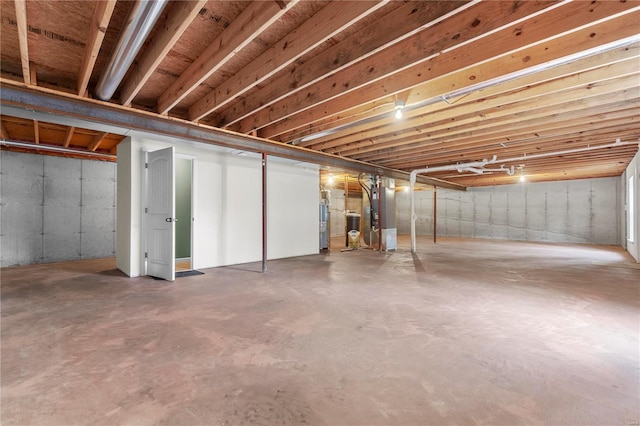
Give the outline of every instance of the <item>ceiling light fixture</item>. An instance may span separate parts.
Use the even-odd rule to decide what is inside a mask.
[[[400,100],[396,100],[395,103],[395,118],[398,119],[402,119],[403,117],[403,110],[405,106],[404,101]]]

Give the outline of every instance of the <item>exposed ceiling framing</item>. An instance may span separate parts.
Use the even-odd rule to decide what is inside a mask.
[[[258,137],[253,140],[261,146],[280,146],[283,152],[318,152],[331,166],[365,164],[368,170],[402,171],[476,161],[497,156],[497,166],[514,167],[531,181],[619,176],[638,149],[637,144],[624,144],[554,156],[534,157],[538,154],[609,145],[617,140],[640,142],[640,1],[311,1],[288,0],[243,2],[196,0],[169,2],[110,102],[120,113],[155,118],[180,127],[190,122],[197,129],[214,134],[216,128]],[[124,27],[132,2],[120,0],[92,1],[1,0],[1,87],[38,93],[43,97],[72,96],[77,108],[107,108],[93,100],[96,86]],[[86,126],[67,126],[63,120],[43,121],[42,117],[12,116],[2,109],[2,139],[22,142],[21,150],[52,146],[92,155],[113,155],[126,132],[114,133]],[[440,172],[432,175],[457,187],[514,183],[516,177],[501,173]],[[500,163],[501,158],[519,158],[533,156],[516,164]],[[404,105],[402,119],[393,117],[397,104]],[[239,148],[253,138],[238,136]],[[39,106],[23,104],[23,110]]]

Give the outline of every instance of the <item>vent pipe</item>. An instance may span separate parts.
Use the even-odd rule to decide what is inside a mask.
[[[111,99],[113,95],[142,46],[165,6],[168,0],[138,0],[132,7],[110,58],[100,78],[96,88],[96,95],[99,99],[107,101]]]

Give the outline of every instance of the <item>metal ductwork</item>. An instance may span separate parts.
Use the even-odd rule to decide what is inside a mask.
[[[118,87],[164,8],[168,0],[139,0],[132,6],[122,31],[110,58],[98,82],[95,93],[98,98],[106,101],[110,100]]]

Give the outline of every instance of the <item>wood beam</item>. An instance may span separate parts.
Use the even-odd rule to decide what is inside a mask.
[[[110,20],[116,4],[118,0],[100,0],[95,2],[95,10],[91,21],[89,34],[80,68],[77,77],[77,93],[81,96],[85,95],[90,78],[108,26]]]
[[[34,142],[36,145],[40,143],[39,128],[39,124],[38,120],[33,120],[34,136]]]
[[[222,67],[241,50],[250,43],[297,4],[299,0],[289,0],[284,7],[285,2],[265,1],[250,2],[246,9],[235,19],[231,23],[180,76],[158,99],[158,110],[159,114],[165,114],[208,78]]]
[[[375,2],[367,1],[361,1],[350,4],[347,9],[342,2],[334,2],[330,3],[292,32],[286,36],[233,76],[224,82],[206,96],[195,103],[189,109],[189,119],[196,121],[221,108],[282,70],[297,59],[353,24],[369,15],[387,4],[389,0]]]
[[[465,1],[449,1],[445,2],[412,2],[398,8],[372,24],[341,41],[300,65],[296,65],[290,74],[284,74],[274,79],[271,83],[253,92],[251,96],[234,102],[218,114],[213,121],[218,127],[227,127],[259,110],[296,92],[305,89],[315,83],[359,61],[365,60],[376,53],[436,24],[447,16],[468,7],[472,3]]]
[[[455,110],[463,105],[478,105],[484,107],[486,101],[521,90],[527,90],[530,86],[581,73],[623,61],[637,61],[640,56],[640,42],[634,44],[541,71],[492,86],[482,88],[456,99],[451,99],[446,102],[439,98],[431,98],[433,102],[427,106],[424,97],[418,98],[415,90],[411,90],[404,98],[407,107],[414,107],[425,103],[423,108],[409,109],[405,112],[404,124],[410,124],[410,120],[428,113],[430,122],[437,121],[433,114],[444,114],[449,111],[446,116],[453,118]],[[366,132],[377,126],[379,131],[386,125],[394,125],[398,121],[390,115],[393,110],[393,97],[384,100],[388,105],[387,109],[377,102],[369,103],[347,114],[340,114],[339,119],[333,118],[326,119],[313,125],[313,128],[300,131],[292,131],[280,136],[279,140],[289,142],[300,140],[294,143],[298,146],[311,147],[323,142],[358,134],[361,139],[375,136]],[[315,137],[307,141],[301,140],[306,136],[310,136],[321,132],[328,132],[329,136]],[[338,130],[335,126],[345,126],[344,130]],[[375,118],[379,118],[372,125],[371,120]],[[450,77],[456,79],[455,74]]]
[[[428,107],[402,122],[402,131],[397,128],[391,120],[391,125],[381,126],[324,142],[309,144],[308,147],[329,152],[341,151],[345,155],[344,147],[350,150],[369,147],[378,138],[386,143],[413,135],[422,138],[427,133],[432,136],[439,130],[451,130],[464,125],[472,125],[477,129],[494,118],[509,115],[515,118],[519,113],[530,112],[535,109],[563,104],[576,100],[591,99],[591,105],[598,102],[598,98],[603,98],[602,102],[609,102],[605,95],[629,88],[633,89],[637,82],[637,59],[630,60],[539,84],[529,86],[525,89],[520,89],[498,96],[482,98],[482,102],[464,99],[464,103],[442,108],[435,111]],[[386,120],[383,124],[390,123]]]
[[[446,127],[446,122],[439,126],[440,130],[433,130],[428,129],[419,134],[414,134],[383,137],[371,141],[365,146],[358,143],[327,151],[347,156],[354,156],[362,160],[373,161],[391,156],[397,156],[404,152],[410,156],[413,149],[423,146],[426,140],[430,143],[442,143],[450,147],[459,141],[467,140],[472,144],[479,144],[486,139],[486,135],[495,134],[502,136],[501,140],[491,142],[496,143],[507,142],[517,132],[524,128],[528,128],[534,120],[541,119],[534,130],[539,133],[543,132],[557,120],[569,120],[573,115],[600,114],[607,114],[606,108],[613,103],[634,103],[640,94],[638,89],[617,89],[614,85],[611,89],[601,95],[602,100],[595,102],[589,98],[581,98],[580,94],[584,91],[578,90],[556,95],[557,97],[568,96],[566,101],[558,102],[550,106],[537,106],[531,102],[525,102],[525,106],[517,113],[512,114],[506,113],[486,120],[476,125]],[[549,99],[555,96],[551,93]],[[600,108],[597,104],[604,104]],[[562,114],[557,113],[562,110]]]
[[[30,78],[31,76],[29,62],[28,33],[26,4],[26,0],[14,0],[16,18],[21,62],[23,79],[26,84],[30,84]]]
[[[511,139],[512,143],[518,143],[529,142],[538,140],[548,142],[551,146],[555,146],[558,138],[570,136],[578,137],[585,132],[602,132],[611,135],[614,139],[616,134],[629,133],[629,118],[614,120],[606,122],[607,127],[603,127],[601,123],[598,125],[597,129],[593,129],[593,125],[583,125],[563,127],[561,126],[549,130],[543,134],[538,133],[534,130],[526,129],[530,131],[514,135]],[[432,159],[434,155],[415,152],[411,158],[400,160],[385,160],[378,163],[388,167],[407,169],[411,169],[422,167],[426,164],[434,164]],[[496,153],[499,149],[499,143],[497,142],[488,146],[485,157]],[[462,156],[458,156],[458,161],[467,159]]]
[[[63,145],[63,147],[68,148],[73,137],[75,129],[75,127],[71,126],[70,125],[67,129]]]
[[[110,133],[106,132],[101,132],[94,136],[93,140],[91,144],[88,148],[89,151],[94,152],[95,152],[106,137]]]
[[[547,2],[526,2],[515,8],[512,1],[480,2],[458,13],[415,35],[377,53],[368,60],[358,62],[354,65],[316,83],[312,87],[281,100],[266,108],[239,122],[238,131],[245,132],[253,128],[259,129],[328,101],[339,111],[344,110],[350,101],[346,95],[359,90],[369,84],[382,85],[381,81],[407,68],[417,66],[442,52],[483,37],[490,32],[548,8],[551,4]],[[267,137],[271,137],[272,132],[267,128]],[[423,66],[419,74],[427,73]],[[452,27],[456,33],[452,36]],[[342,97],[344,101],[337,101]]]
[[[536,142],[543,143],[553,143],[566,137],[578,137],[573,133],[582,134],[587,131],[597,134],[606,130],[613,120],[620,125],[619,130],[632,131],[638,129],[630,122],[639,112],[627,109],[613,112],[609,115],[598,112],[565,121],[557,117],[553,120],[548,117],[535,120],[531,125],[513,126],[507,129],[502,126],[498,126],[476,135],[473,131],[462,132],[458,137],[431,139],[425,138],[421,141],[391,149],[387,148],[359,155],[355,154],[350,157],[382,164],[388,164],[409,161],[421,156],[454,156],[459,158],[488,149],[499,149]],[[540,122],[546,122],[546,128],[540,129]]]
[[[9,134],[5,126],[4,121],[3,122],[0,118],[0,137],[2,140],[6,140],[10,139]]]
[[[427,92],[431,96],[449,93],[452,87],[462,88],[510,73],[522,70],[608,43],[636,35],[640,8],[628,3],[612,2],[598,3],[598,8],[591,8],[591,3],[582,2],[567,4],[549,11],[535,18],[509,26],[484,36],[479,43],[471,42],[428,58],[417,58],[417,63],[398,72],[392,69],[386,80],[373,82],[363,76],[363,69],[348,70],[318,84],[302,96],[298,94],[257,113],[240,123],[239,130],[262,127],[280,121],[262,130],[265,138],[307,125],[355,106],[367,103],[413,87],[462,69],[466,71],[463,82],[447,78],[439,82],[443,85],[437,91]],[[393,61],[389,51],[378,59]],[[484,63],[493,58],[499,59],[488,66]],[[508,2],[489,2],[488,4],[505,4]],[[549,25],[539,25],[541,18]],[[508,13],[504,11],[503,19],[508,19]],[[345,85],[349,87],[347,97],[344,89]],[[335,87],[340,87],[344,90],[340,94]],[[593,19],[600,19],[597,24],[593,24]],[[573,32],[576,27],[582,28]],[[496,64],[502,65],[496,69]]]
[[[130,106],[132,101],[166,56],[207,2],[207,0],[194,0],[190,1],[175,2],[170,10],[166,19],[154,37],[149,43],[147,49],[138,63],[134,63],[129,76],[123,84],[122,93],[120,101],[123,105]]]

